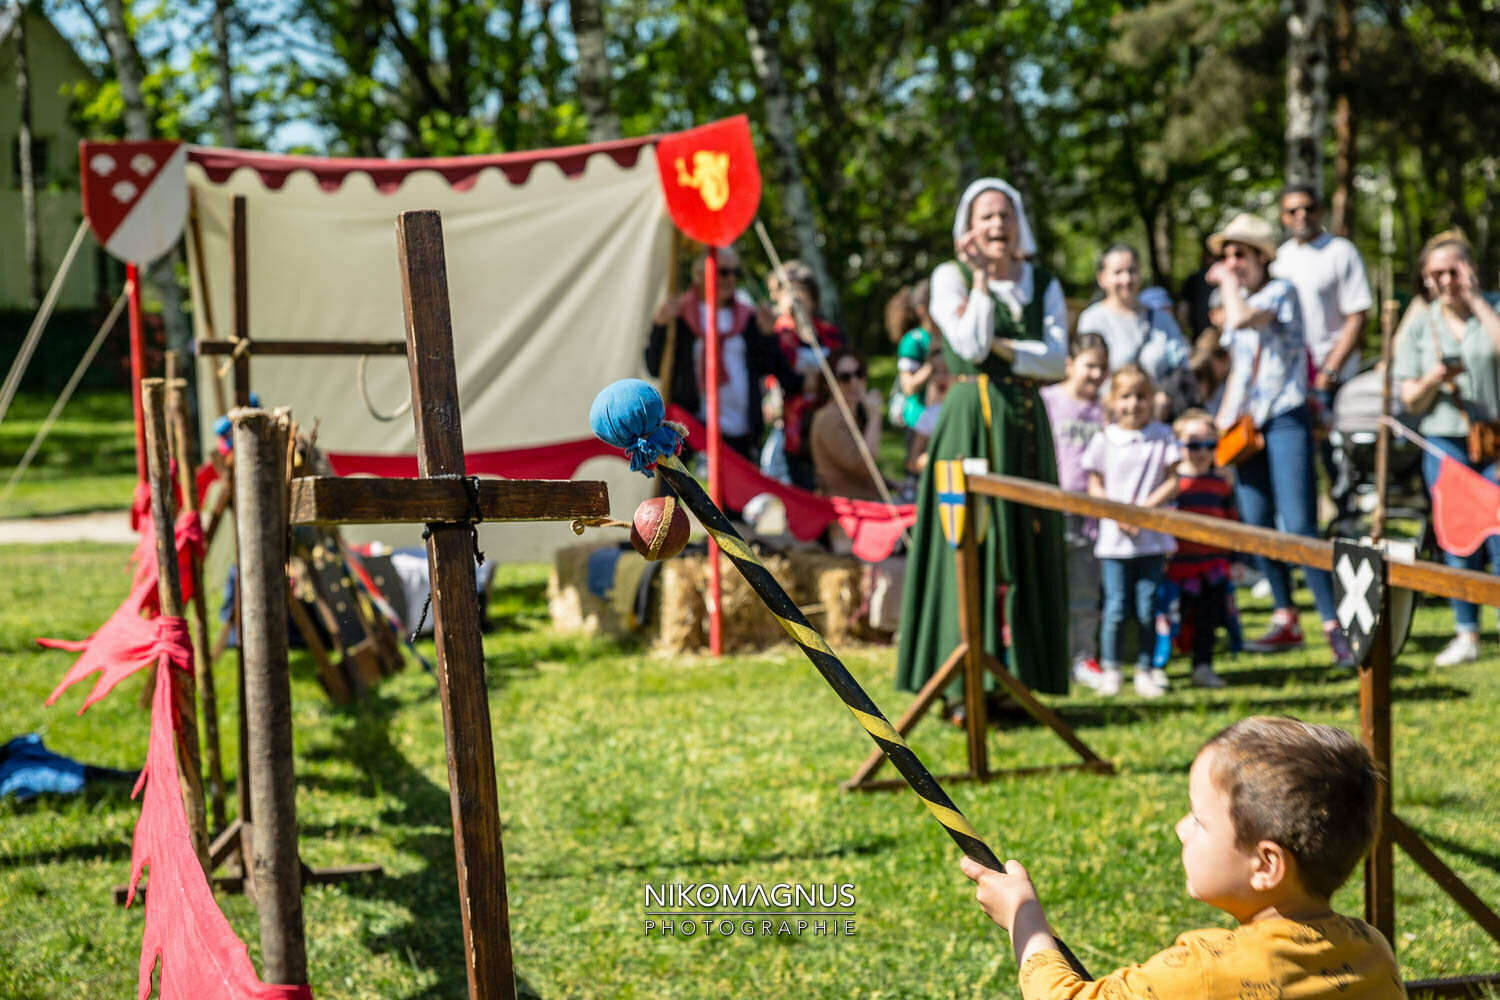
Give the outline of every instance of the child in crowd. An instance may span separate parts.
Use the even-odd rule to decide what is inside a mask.
[[[1230,627],[1237,618],[1227,552],[1222,548],[1182,539],[1167,568],[1167,577],[1178,587],[1181,628],[1180,641],[1192,650],[1192,683],[1198,687],[1221,688],[1225,682],[1213,669],[1213,653],[1218,626]],[[1238,520],[1231,486],[1213,470],[1217,431],[1213,418],[1203,409],[1189,409],[1172,424],[1184,456],[1177,468],[1179,486],[1176,507],[1186,512]]]
[[[1378,776],[1370,755],[1359,742],[1338,728],[1303,723],[1291,718],[1251,717],[1220,731],[1199,750],[1188,776],[1189,811],[1177,824],[1188,895],[1235,917],[1238,927],[1191,930],[1157,955],[1091,982],[1080,980],[1059,951],[1028,873],[1016,861],[1007,861],[1005,873],[994,872],[965,857],[960,864],[965,875],[979,885],[977,897],[986,914],[1011,934],[1023,1000],[1146,1000],[1215,1000],[1287,998],[1291,1000],[1395,1000],[1407,996],[1391,948],[1382,935],[1363,921],[1333,913],[1329,900],[1367,852],[1375,832]]]
[[[1053,432],[1059,487],[1072,492],[1088,492],[1089,476],[1081,463],[1086,448],[1103,426],[1104,414],[1099,402],[1100,390],[1108,372],[1108,347],[1102,335],[1084,332],[1071,337],[1064,381],[1041,388],[1040,392]],[[1100,617],[1100,565],[1093,552],[1098,528],[1095,519],[1073,513],[1065,516],[1065,541],[1068,553],[1067,576],[1069,597],[1070,647],[1073,680],[1098,691],[1104,676],[1098,660]]]
[[[1099,558],[1103,596],[1103,618],[1100,642],[1102,663],[1095,687],[1101,694],[1114,695],[1121,689],[1126,624],[1133,619],[1137,627],[1138,642],[1134,684],[1138,696],[1156,698],[1170,690],[1164,668],[1152,668],[1157,612],[1157,591],[1163,580],[1165,556],[1176,550],[1172,536],[1101,518],[1093,553]],[[1182,456],[1169,426],[1151,419],[1155,389],[1150,377],[1136,365],[1126,363],[1114,372],[1108,396],[1108,412],[1113,421],[1091,439],[1080,462],[1088,477],[1088,494],[1104,499],[1147,507],[1167,505],[1177,494],[1178,480],[1173,467]]]
[[[927,404],[925,389],[934,372],[934,361],[941,365],[941,355],[932,333],[933,326],[928,307],[930,283],[924,279],[913,286],[907,294],[907,322],[913,324],[901,335],[897,347],[897,382],[892,395],[889,413],[890,420],[895,426],[913,429]]]
[[[1199,392],[1199,396],[1204,402],[1203,408],[1212,416],[1216,415],[1220,407],[1230,367],[1229,352],[1220,344],[1221,332],[1215,328],[1207,328],[1198,335],[1188,365]]]

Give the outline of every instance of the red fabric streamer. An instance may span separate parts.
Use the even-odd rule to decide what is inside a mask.
[[[208,491],[212,484],[217,481],[219,477],[218,470],[212,462],[204,462],[195,472],[195,487],[198,498],[198,507],[202,507]]]
[[[149,483],[143,480],[137,482],[134,489],[130,513],[130,525],[132,530],[141,531],[143,527],[151,525],[152,519],[150,508],[151,498]]]
[[[780,499],[786,509],[789,531],[800,540],[816,539],[836,519],[854,542],[854,555],[867,562],[878,562],[890,556],[903,531],[916,521],[915,505],[898,505],[892,510],[881,503],[822,496],[766,477],[752,461],[728,449],[721,454],[723,495],[727,505],[740,510],[757,494],[770,493]],[[594,438],[510,450],[467,452],[465,458],[468,473],[511,478],[570,479],[585,460],[603,456],[620,458],[619,450]],[[385,455],[350,453],[326,453],[336,474],[411,478],[417,475],[416,455]],[[688,428],[688,444],[699,452],[706,449],[705,425],[679,407],[670,406],[666,416]]]
[[[193,663],[186,622],[181,617],[157,619],[160,666],[154,692],[147,760],[133,794],[145,793],[134,833],[128,905],[132,905],[143,869],[151,869],[139,965],[138,998],[144,1000],[151,992],[153,970],[160,959],[160,1000],[312,1000],[310,986],[268,985],[259,980],[244,943],[237,937],[219,908],[193,847],[178,780],[173,666],[191,674]]]
[[[78,641],[42,638],[36,640],[41,646],[83,653],[45,702],[50,706],[56,702],[65,689],[95,672],[102,674],[78,711],[80,715],[90,706],[104,697],[122,680],[154,662],[160,653],[158,630],[160,607],[156,550],[153,523],[148,519],[145,523],[133,557],[137,564],[129,595],[97,632],[86,640]],[[184,511],[179,517],[175,531],[184,601],[190,599],[195,591],[190,559],[196,554],[201,558],[203,550],[202,524],[195,511]]]
[[[1462,463],[1445,457],[1441,463],[1438,477],[1432,486],[1433,526],[1438,544],[1445,550],[1460,556],[1470,555],[1482,545],[1487,537],[1500,532],[1500,487]]]

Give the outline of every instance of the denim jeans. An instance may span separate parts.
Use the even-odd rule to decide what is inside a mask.
[[[1500,572],[1500,536],[1490,535],[1482,546],[1466,557],[1444,551],[1444,562],[1450,566],[1482,571],[1487,561]],[[1459,437],[1429,437],[1429,441],[1457,461],[1493,481],[1497,481],[1497,465],[1493,463],[1477,465],[1468,461],[1466,439]],[[1476,633],[1479,629],[1479,609],[1474,603],[1450,598],[1457,630]],[[1425,482],[1430,490],[1440,471],[1440,459],[1424,451],[1422,469]]]
[[[1304,405],[1272,418],[1261,428],[1266,448],[1236,469],[1235,493],[1241,519],[1244,523],[1317,538],[1314,457],[1308,410]],[[1289,570],[1285,563],[1257,556],[1257,561],[1269,581],[1276,609],[1294,609]],[[1324,622],[1334,619],[1336,611],[1331,578],[1327,571],[1303,568],[1318,612]]]
[[[1138,630],[1137,663],[1149,666],[1155,642],[1156,595],[1164,576],[1165,558],[1161,554],[1128,558],[1103,558],[1099,560],[1103,594],[1103,619],[1100,642],[1102,664],[1117,668],[1121,665],[1127,624],[1133,620]]]

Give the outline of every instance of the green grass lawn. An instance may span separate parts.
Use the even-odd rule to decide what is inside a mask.
[[[981,916],[951,843],[910,793],[847,794],[836,787],[866,754],[870,743],[801,655],[789,649],[725,659],[655,657],[634,646],[557,635],[545,618],[543,567],[502,567],[492,609],[500,627],[485,640],[517,972],[539,997],[1014,997],[1015,968],[1004,934]],[[1221,692],[1177,691],[1157,702],[1084,696],[1053,700],[1085,739],[1121,769],[1113,779],[1066,772],[949,789],[997,852],[1026,861],[1059,930],[1097,972],[1149,955],[1182,930],[1226,920],[1185,896],[1173,825],[1186,808],[1186,769],[1199,742],[1247,713],[1288,713],[1357,730],[1357,681],[1328,669],[1323,648],[1302,653],[1242,657],[1222,664],[1231,686]],[[380,862],[385,878],[305,893],[312,987],[320,998],[453,997],[465,992],[442,728],[433,678],[413,665],[352,710],[331,708],[299,654],[293,690],[302,846],[309,865]],[[143,917],[112,905],[109,888],[127,877],[136,805],[124,790],[101,788],[79,798],[0,806],[0,997],[126,997],[134,987]],[[1446,671],[1429,666],[1450,628],[1445,606],[1422,609],[1413,639],[1395,672],[1395,807],[1484,898],[1500,902],[1500,768],[1495,767],[1496,657]],[[125,547],[0,547],[0,662],[10,694],[0,706],[0,738],[41,730],[52,749],[91,763],[134,769],[142,763],[148,727],[135,677],[79,719],[87,684],[72,689],[50,710],[41,703],[72,658],[31,644],[33,635],[86,636],[126,592]],[[644,885],[675,882],[855,884],[855,937],[654,937],[644,934]],[[1397,852],[1399,958],[1409,978],[1500,969],[1500,950]],[[1026,726],[995,733],[990,757],[997,766],[1066,763],[1070,752],[1045,730]],[[849,667],[892,716],[906,701],[893,691],[890,648],[846,649]],[[936,772],[962,768],[962,733],[929,720],[911,742]],[[229,919],[259,961],[256,913],[244,897],[220,896]],[[233,762],[234,704],[224,704],[225,762]],[[1335,904],[1357,914],[1359,891],[1346,887]],[[221,692],[232,688],[228,656],[217,673]],[[1264,625],[1263,607],[1246,615],[1249,631]]]
[[[71,398],[16,487],[0,506],[0,518],[18,518],[129,508],[136,478],[134,426],[129,392],[81,393]],[[0,425],[0,491],[9,479],[56,399],[50,395],[18,394]]]

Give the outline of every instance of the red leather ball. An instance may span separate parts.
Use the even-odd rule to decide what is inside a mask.
[[[683,549],[689,540],[690,519],[675,496],[653,497],[641,503],[634,514],[630,538],[635,549],[648,560],[654,561],[673,557]]]

